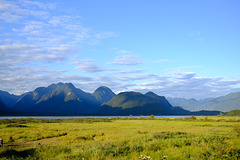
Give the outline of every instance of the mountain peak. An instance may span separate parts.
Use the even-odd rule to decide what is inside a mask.
[[[158,96],[158,95],[151,91],[148,92],[144,94],[147,96]]]
[[[93,96],[95,96],[96,100],[101,103],[107,102],[113,98],[116,94],[109,88],[105,86],[102,86],[98,88],[94,91]]]
[[[58,82],[60,83],[49,85],[51,86],[60,87],[65,86],[71,88],[75,88],[75,86],[71,83],[66,83]]]
[[[104,86],[102,86],[98,87],[95,91],[95,92],[97,91],[108,90],[112,90],[108,87]]]
[[[154,99],[159,100],[166,100],[164,96],[160,96],[156,94],[155,93],[150,91],[151,92],[147,92],[145,95]]]

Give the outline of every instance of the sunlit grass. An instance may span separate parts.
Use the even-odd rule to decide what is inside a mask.
[[[190,120],[184,118],[142,118],[138,119],[134,118],[98,120],[43,120],[24,120],[0,121],[0,136],[4,141],[4,147],[0,147],[0,159],[10,158],[19,159],[33,158],[50,159],[96,159],[140,159],[140,156],[144,157],[145,155],[153,159],[236,159],[240,158],[240,151],[239,128],[240,117],[199,117],[195,120]]]

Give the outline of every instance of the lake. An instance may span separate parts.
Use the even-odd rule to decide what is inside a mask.
[[[27,118],[44,119],[63,119],[80,118],[117,118],[115,117],[124,118],[130,118],[130,116],[0,116],[0,119],[18,119]],[[169,116],[153,116],[156,118],[164,118],[177,117],[175,118],[180,117],[190,117],[190,115],[171,115]],[[201,115],[197,116],[194,117],[201,117],[210,116],[212,115]],[[140,116],[131,116],[137,118],[142,117]],[[148,116],[142,116],[145,117],[150,117]]]

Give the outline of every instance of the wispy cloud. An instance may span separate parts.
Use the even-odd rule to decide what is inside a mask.
[[[138,55],[131,53],[133,52],[123,50],[118,52],[121,54],[117,56],[113,61],[108,63],[108,64],[119,65],[137,65],[142,63],[141,59]]]
[[[116,34],[110,31],[102,31],[92,28],[85,27],[81,20],[81,17],[77,16],[69,11],[65,12],[66,10],[61,2],[47,2],[23,0],[10,1],[6,0],[0,0],[0,21],[1,25],[0,32],[0,90],[6,90],[12,93],[22,93],[33,89],[38,86],[44,86],[61,81],[68,81],[82,83],[92,81],[92,77],[86,77],[78,75],[73,75],[70,70],[74,70],[74,67],[69,70],[72,66],[68,66],[69,62],[74,60],[79,59],[79,49],[83,46],[87,45],[93,41],[99,41],[116,36]],[[106,70],[93,63],[81,63],[76,68],[84,72],[100,72]]]
[[[93,73],[107,71],[106,69],[102,68],[101,67],[96,65],[97,64],[91,63],[83,63],[81,64],[80,64],[77,66],[75,68],[87,73]]]
[[[234,91],[240,91],[240,83],[239,76],[235,78],[230,78],[236,80],[229,80],[225,77],[202,77],[191,71],[194,66],[188,67],[175,68],[161,71],[166,73],[158,74],[150,73],[144,66],[144,62],[141,56],[134,52],[123,50],[119,51],[118,46],[108,46],[112,48],[111,52],[117,52],[117,56],[108,62],[97,60],[87,60],[86,57],[88,53],[84,53],[84,49],[94,45],[98,45],[106,39],[113,37],[118,37],[118,34],[111,31],[100,31],[92,26],[87,28],[82,21],[82,17],[74,15],[68,9],[67,13],[65,7],[60,1],[50,2],[23,0],[10,1],[6,0],[0,0],[0,89],[8,91],[11,93],[21,93],[32,90],[39,86],[44,86],[61,81],[64,82],[73,82],[76,86],[89,92],[93,92],[98,87],[102,85],[108,86],[116,92],[131,90],[145,92],[152,90],[160,95],[175,97],[191,97],[198,98],[219,96]],[[204,37],[202,32],[197,31],[188,35],[194,39],[198,39]],[[154,63],[161,63],[169,61],[168,59],[158,59]],[[69,63],[74,61],[76,63]]]
[[[120,69],[116,70],[116,72],[114,73],[119,74],[124,74],[135,73],[139,73],[147,70],[143,69],[134,69],[130,68],[126,68],[124,69]]]
[[[160,59],[153,62],[155,63],[159,63],[168,62],[170,60],[166,59]]]
[[[183,72],[182,73],[174,74],[170,74],[166,73],[165,75],[160,75],[154,79],[140,83],[131,89],[142,92],[146,92],[150,90],[151,90],[157,93],[157,94],[172,97],[178,97],[195,98],[199,98],[214,97],[221,96],[228,93],[235,91],[240,91],[239,87],[235,87],[239,85],[240,85],[240,81],[238,80],[225,80],[224,77],[197,77],[195,72]]]
[[[99,72],[112,71],[116,71],[116,69],[103,67],[97,64],[97,61],[93,59],[83,59],[83,60],[76,62],[71,63],[75,65],[75,69],[77,69],[83,72],[88,73],[95,73]]]

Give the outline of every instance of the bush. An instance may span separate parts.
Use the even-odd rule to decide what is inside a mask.
[[[12,136],[10,136],[8,142],[14,142],[14,138],[13,140]]]

